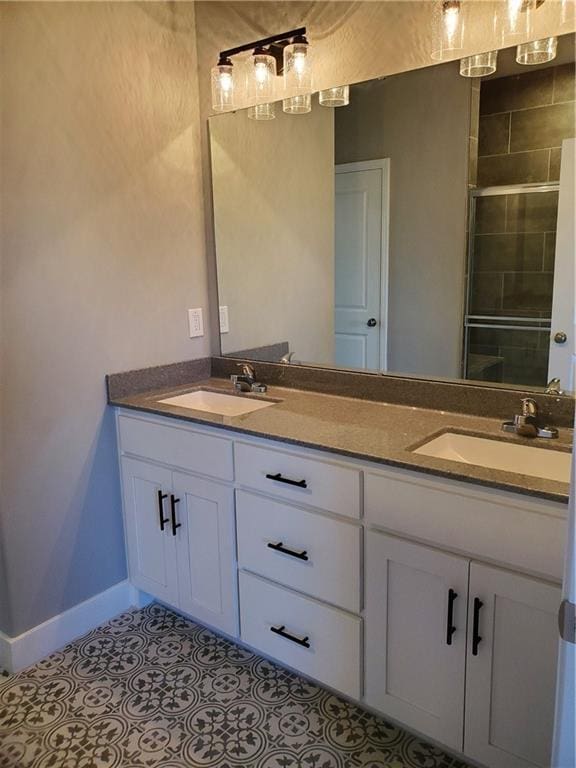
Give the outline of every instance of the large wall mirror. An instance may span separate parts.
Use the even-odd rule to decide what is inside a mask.
[[[556,59],[543,65],[522,66],[515,62],[515,48],[499,52],[497,73],[485,78],[462,78],[456,61],[350,86],[350,105],[333,109],[320,106],[316,97],[308,115],[284,114],[280,101],[271,120],[252,120],[246,110],[215,116],[210,121],[215,233],[223,355],[275,361],[279,360],[420,376],[486,382],[517,387],[544,387],[551,378],[559,377],[565,390],[574,388],[570,378],[570,342],[574,313],[574,176],[575,94],[574,35],[559,37]]]

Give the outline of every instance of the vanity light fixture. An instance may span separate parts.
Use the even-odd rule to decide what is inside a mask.
[[[347,106],[349,103],[349,88],[348,84],[343,86],[335,87],[319,91],[319,104],[326,107],[336,107]]]
[[[258,103],[264,103],[273,99],[274,93],[274,80],[276,76],[276,58],[264,48],[260,46],[254,50],[252,58],[252,72],[249,81],[249,90],[251,98],[258,101]]]
[[[434,22],[436,38],[435,46],[431,57],[438,61],[456,58],[457,54],[463,49],[463,39],[464,25],[462,17],[462,0],[437,0],[435,4],[435,18]]]
[[[542,64],[551,61],[556,57],[557,47],[557,37],[549,37],[518,45],[516,53],[516,63],[524,65],[531,65]]]
[[[516,41],[523,31],[528,19],[527,8],[524,0],[507,0],[506,11],[506,17],[504,22],[503,41],[507,45]],[[521,13],[525,13],[522,17]]]
[[[304,33],[295,37],[291,43],[284,48],[283,55],[283,70],[285,90],[293,92],[293,96],[283,100],[283,109],[286,114],[303,114],[311,111],[312,76],[309,45]]]
[[[221,112],[234,109],[234,85],[233,66],[231,60],[226,57],[220,56],[218,64],[212,68],[211,75],[212,101],[213,110],[216,112]]]
[[[460,75],[471,78],[488,76],[494,73],[497,67],[497,51],[491,51],[489,52],[473,55],[461,59],[460,64]]]
[[[252,119],[271,119],[274,115],[274,109],[269,107],[274,95],[275,76],[287,73],[291,83],[295,77],[297,90],[304,96],[304,88],[308,87],[308,96],[311,91],[311,77],[308,42],[306,38],[306,26],[295,29],[232,48],[220,52],[218,63],[212,70],[212,105],[214,111],[221,112],[234,109],[234,94],[235,84],[232,57],[252,50],[253,54],[248,80],[248,93],[251,100],[259,102],[260,110],[252,110]]]

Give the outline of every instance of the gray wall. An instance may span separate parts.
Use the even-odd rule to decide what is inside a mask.
[[[350,107],[336,110],[335,144],[337,164],[390,157],[389,309],[388,371],[448,377],[460,377],[466,242],[466,222],[471,85],[470,80],[460,77],[457,62],[413,71],[352,88]]]
[[[11,618],[0,608],[0,629],[14,636],[125,578],[125,563],[113,418],[105,403],[104,373],[207,355],[209,338],[187,338],[186,309],[207,306],[193,3],[5,3],[1,9],[2,45],[0,69],[3,75],[1,168],[2,252],[0,369],[2,428],[2,529]]]
[[[230,332],[221,336],[223,354],[287,341],[297,360],[334,364],[334,122],[332,110],[316,108],[306,115],[286,115],[277,103],[275,120],[262,122],[249,119],[246,110],[212,117],[210,123],[213,188],[219,297],[220,304],[228,306]]]

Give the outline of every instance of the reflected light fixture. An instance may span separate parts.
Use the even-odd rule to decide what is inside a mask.
[[[248,112],[248,118],[253,120],[262,121],[268,121],[275,118],[275,105],[272,101],[264,104],[260,104],[249,107]]]
[[[283,100],[283,111],[288,114],[303,114],[308,113],[312,110],[311,94],[303,94],[301,95],[297,95]]]
[[[436,36],[432,58],[438,61],[455,58],[463,47],[463,36],[464,26],[462,18],[462,0],[437,0],[435,4],[435,16],[434,23]]]
[[[345,85],[322,90],[319,93],[319,104],[326,107],[336,107],[347,106],[349,103],[349,85]]]
[[[492,51],[473,55],[461,59],[460,64],[460,75],[471,78],[488,76],[494,73],[497,67],[497,51]]]
[[[539,40],[537,40],[518,45],[516,53],[516,63],[524,65],[533,65],[546,63],[551,61],[556,57],[557,47],[557,37],[549,37]]]
[[[234,92],[236,83],[234,78],[232,58],[239,54],[252,51],[251,65],[248,72],[247,95],[261,109],[251,109],[249,116],[253,119],[273,119],[274,109],[271,103],[274,97],[276,75],[285,74],[285,61],[289,62],[290,77],[295,77],[299,85],[300,95],[304,95],[307,87],[309,96],[311,89],[311,77],[308,42],[306,38],[306,26],[295,29],[232,48],[220,52],[218,63],[212,70],[212,105],[215,112],[229,111],[235,108]],[[286,51],[290,52],[287,59]]]

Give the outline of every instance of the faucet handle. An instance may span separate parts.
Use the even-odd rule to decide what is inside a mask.
[[[563,395],[564,393],[561,388],[561,382],[560,378],[555,377],[549,381],[545,390],[545,394],[559,395]]]
[[[255,378],[255,370],[253,366],[248,363],[240,363],[236,364],[242,369],[242,374],[253,379]]]
[[[522,398],[521,402],[522,404],[522,416],[536,416],[538,412],[538,406],[536,402],[533,398],[528,397],[526,398]]]

